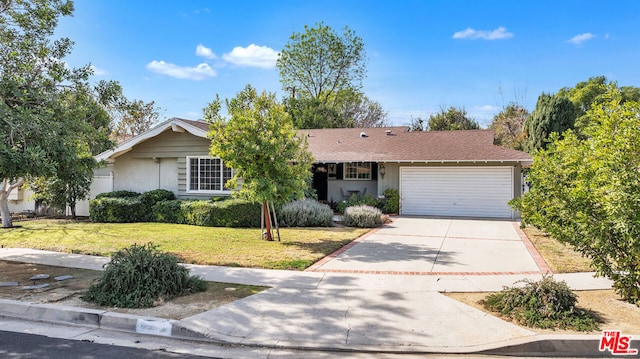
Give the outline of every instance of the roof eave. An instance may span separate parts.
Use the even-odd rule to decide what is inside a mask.
[[[128,152],[136,145],[147,140],[152,138],[169,129],[175,132],[188,132],[193,135],[198,137],[207,138],[207,131],[206,131],[177,118],[172,118],[148,130],[137,136],[125,141],[112,149],[99,154],[95,156],[96,161],[110,160],[114,159]]]

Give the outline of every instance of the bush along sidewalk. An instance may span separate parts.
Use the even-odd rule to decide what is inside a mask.
[[[596,314],[576,307],[577,297],[564,281],[559,282],[554,280],[551,276],[545,276],[539,281],[524,280],[519,282],[526,284],[522,287],[506,287],[500,292],[488,296],[482,302],[485,308],[513,320],[518,324],[530,327],[545,329],[570,329],[578,331],[590,331],[598,329],[600,320]]]
[[[82,297],[83,300],[105,306],[127,308],[148,308],[178,296],[205,291],[208,283],[196,276],[190,276],[187,268],[179,264],[177,257],[170,254],[159,251],[156,245],[150,243],[140,246],[135,244],[113,254],[102,275],[89,289]]]

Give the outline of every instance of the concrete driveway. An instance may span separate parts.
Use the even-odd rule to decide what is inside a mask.
[[[529,274],[540,273],[541,269],[534,258],[537,254],[534,249],[532,253],[520,235],[517,223],[509,221],[404,217],[396,217],[393,222],[363,237],[342,253],[317,263],[311,270],[326,272],[368,273],[381,274],[412,274],[416,275],[439,274]]]

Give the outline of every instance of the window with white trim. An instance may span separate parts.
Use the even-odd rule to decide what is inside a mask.
[[[187,157],[187,192],[229,192],[232,190],[224,185],[233,176],[231,168],[227,167],[220,158],[202,157]]]
[[[371,180],[371,162],[350,162],[344,164],[344,180]]]

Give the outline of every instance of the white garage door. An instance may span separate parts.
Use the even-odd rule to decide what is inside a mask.
[[[401,214],[410,215],[458,216],[504,218],[512,218],[512,212],[507,203],[513,196],[513,167],[400,167],[400,178]]]

